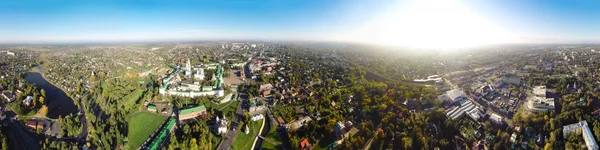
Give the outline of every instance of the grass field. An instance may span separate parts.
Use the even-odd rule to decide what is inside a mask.
[[[140,112],[128,118],[129,125],[128,136],[129,142],[126,149],[136,149],[144,143],[147,139],[164,121],[168,117],[148,112]]]
[[[270,141],[272,141],[279,145],[283,144],[282,143],[279,138],[277,134],[277,133],[276,129],[274,125],[272,125],[272,127],[270,131],[269,132],[269,133],[265,138]],[[267,143],[269,142],[264,142]],[[274,146],[276,146],[275,144]]]
[[[232,146],[232,149],[241,150],[241,149],[248,150],[250,149],[253,143],[256,136],[257,136],[263,121],[261,120],[257,121],[253,121],[252,120],[251,125],[248,126],[250,130],[251,130],[249,134],[247,134],[243,133],[239,128],[234,141],[234,142]]]
[[[264,142],[263,145],[262,149],[267,150],[277,150],[277,147],[274,145],[268,142]]]
[[[269,142],[264,142],[263,145],[262,149],[267,150],[276,150],[278,149],[277,146],[282,144],[282,143],[279,138],[277,134],[276,128],[273,123],[271,127],[271,131],[270,129],[269,133],[265,138],[270,141],[274,142],[277,145],[274,145]]]

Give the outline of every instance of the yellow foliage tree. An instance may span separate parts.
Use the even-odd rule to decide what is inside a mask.
[[[39,113],[40,115],[45,116],[47,115],[48,110],[47,106],[44,105],[40,108]]]
[[[42,96],[40,96],[39,100],[41,104],[45,104],[44,101],[45,103],[45,98]]]

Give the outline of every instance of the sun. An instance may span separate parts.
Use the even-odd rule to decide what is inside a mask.
[[[360,40],[384,45],[403,46],[414,48],[437,49],[450,49],[463,48],[491,44],[509,43],[512,39],[511,34],[501,29],[470,10],[457,1],[449,0],[416,0],[405,4],[399,3],[394,11],[385,13],[370,23],[358,30],[357,38]]]

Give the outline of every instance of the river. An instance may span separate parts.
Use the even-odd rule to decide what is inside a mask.
[[[34,72],[30,72],[25,75],[25,80],[30,83],[36,84],[36,86],[45,90],[46,94],[45,100],[48,108],[48,117],[55,119],[59,116],[65,116],[69,114],[75,113],[78,111],[76,106],[75,106],[73,101],[64,91],[45,80],[40,73]]]

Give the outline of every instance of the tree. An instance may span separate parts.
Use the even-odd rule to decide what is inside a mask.
[[[403,137],[402,140],[402,144],[404,149],[411,149],[412,147],[412,139],[408,137]]]
[[[44,96],[40,96],[40,98],[38,99],[40,102],[40,104],[44,105],[45,104],[45,100]],[[43,89],[42,88],[42,90],[43,90]],[[44,94],[43,93],[43,95],[44,95]]]
[[[5,150],[6,150],[10,149],[8,143],[7,137],[3,136],[2,139],[2,149]]]

